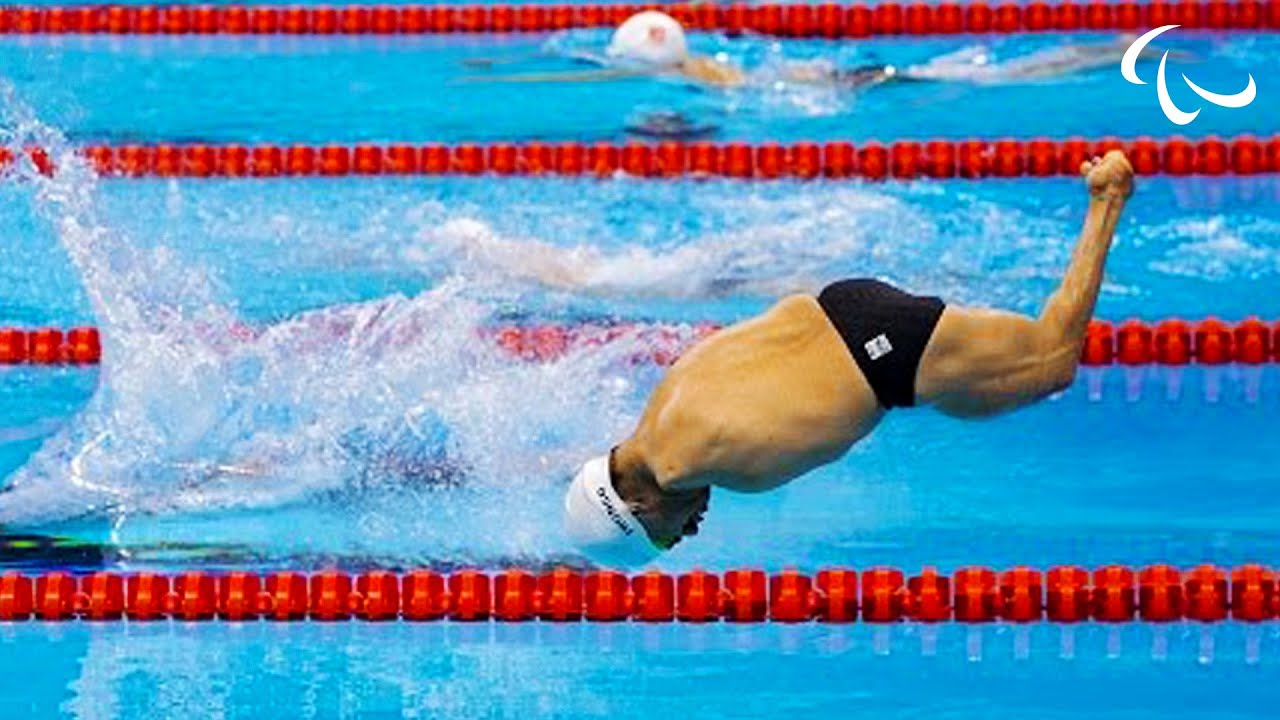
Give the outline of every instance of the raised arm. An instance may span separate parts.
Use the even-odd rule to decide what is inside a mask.
[[[1087,329],[1103,279],[1105,263],[1119,218],[1133,187],[1133,170],[1121,151],[1115,151],[1082,166],[1090,197],[1086,219],[1066,273],[1058,289],[1050,296],[1038,319],[997,311],[948,306],[921,361],[917,383],[918,399],[949,414],[968,417],[994,414],[1026,405],[1065,388],[1072,382]]]
[[[1084,225],[1069,266],[1059,289],[1050,296],[1039,320],[1053,336],[1069,341],[1074,358],[1078,356],[1088,324],[1093,314],[1103,277],[1105,264],[1123,208],[1133,189],[1133,169],[1121,151],[1111,151],[1100,161],[1085,163],[1081,168],[1090,192],[1090,202]]]

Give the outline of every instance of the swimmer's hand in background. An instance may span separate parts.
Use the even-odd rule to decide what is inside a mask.
[[[589,52],[577,51],[551,52],[540,50],[532,53],[524,53],[508,56],[491,56],[463,58],[460,62],[461,66],[481,70],[486,70],[504,66],[509,66],[552,59],[564,60],[576,64],[597,67],[607,64],[607,59],[602,56]]]
[[[1103,157],[1084,162],[1081,166],[1081,174],[1084,178],[1091,197],[1096,199],[1125,201],[1132,193],[1134,186],[1134,171],[1123,152],[1118,150],[1112,150]]]

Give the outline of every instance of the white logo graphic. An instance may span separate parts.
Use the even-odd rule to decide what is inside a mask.
[[[891,352],[893,349],[886,335],[882,333],[864,344],[870,360],[875,361]]]
[[[1158,67],[1157,78],[1157,93],[1161,109],[1170,121],[1180,126],[1190,124],[1200,114],[1200,107],[1192,112],[1185,112],[1175,105],[1170,97],[1165,79],[1167,58],[1169,53],[1165,51],[1162,56]],[[1233,108],[1242,108],[1248,105],[1256,98],[1256,88],[1253,76],[1249,74],[1248,85],[1244,90],[1233,95],[1222,95],[1205,90],[1193,82],[1183,74],[1182,78],[1192,91],[1205,100],[1222,107]],[[1139,38],[1126,50],[1121,63],[1121,73],[1128,82],[1138,85],[1147,84],[1136,75],[1136,62],[1147,45],[1158,36],[1167,31],[1181,26],[1176,24],[1163,26],[1150,31]]]

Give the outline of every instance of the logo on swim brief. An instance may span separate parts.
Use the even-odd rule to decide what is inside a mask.
[[[603,505],[607,514],[612,521],[624,534],[629,536],[633,534],[634,530],[631,526],[621,515],[614,506],[604,488],[597,488],[596,493]]]
[[[1170,97],[1166,82],[1166,64],[1169,52],[1165,51],[1162,56],[1158,68],[1156,80],[1158,98],[1161,109],[1170,121],[1180,126],[1189,124],[1199,115],[1200,107],[1191,112],[1184,111],[1176,105]],[[1228,108],[1242,108],[1250,104],[1256,97],[1256,85],[1250,72],[1246,88],[1240,92],[1232,95],[1225,95],[1211,92],[1198,86],[1182,73],[1182,79],[1195,94],[1213,104]],[[1121,63],[1121,75],[1129,82],[1136,85],[1147,84],[1136,75],[1136,62],[1148,44],[1158,36],[1167,31],[1181,26],[1175,24],[1160,27],[1148,32],[1134,41],[1124,54]]]
[[[886,335],[882,333],[864,344],[869,357],[872,361],[877,360],[891,352],[893,348]]]

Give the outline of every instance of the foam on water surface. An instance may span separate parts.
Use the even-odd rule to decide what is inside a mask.
[[[476,284],[447,279],[415,296],[400,295],[314,310],[266,327],[246,326],[209,276],[165,247],[138,247],[100,220],[95,180],[56,133],[33,120],[10,92],[5,103],[13,130],[7,144],[51,147],[60,171],[51,179],[21,171],[41,215],[50,223],[81,278],[104,337],[105,364],[94,397],[14,475],[0,502],[0,524],[41,524],[90,514],[110,518],[119,531],[137,514],[268,506],[318,497],[332,503],[372,485],[391,485],[404,507],[427,502],[441,485],[467,485],[466,501],[454,511],[509,531],[490,538],[501,552],[523,551],[549,543],[539,519],[517,498],[563,479],[586,447],[599,447],[624,429],[633,386],[625,371],[626,345],[544,366],[523,365],[503,356],[478,332],[491,315],[490,304],[502,292],[476,292]],[[458,518],[433,525],[441,534],[466,522]]]

